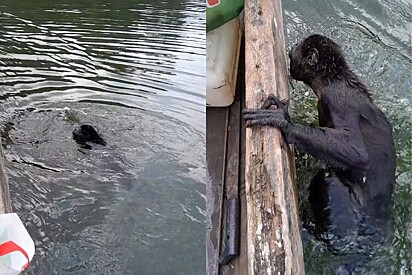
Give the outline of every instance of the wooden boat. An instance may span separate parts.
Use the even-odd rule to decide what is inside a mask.
[[[282,99],[288,97],[286,66],[286,59],[280,0],[250,0],[245,2],[245,35],[240,50],[236,90],[232,105],[225,107],[207,107],[206,119],[207,181],[207,230],[206,234],[207,262],[207,274],[304,274],[302,246],[300,235],[300,223],[298,215],[293,150],[284,144],[279,131],[266,127],[246,128],[241,117],[241,110],[246,107],[251,108],[259,108],[269,93],[274,93]]]

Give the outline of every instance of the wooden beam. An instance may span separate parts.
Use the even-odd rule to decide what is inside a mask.
[[[255,127],[246,129],[245,177],[247,209],[248,274],[304,274],[302,246],[300,234],[300,224],[297,207],[297,197],[293,153],[287,145],[283,143],[279,130],[268,127]],[[273,93],[281,99],[288,98],[286,57],[280,0],[245,0],[245,31],[246,47],[245,52],[246,108],[260,108],[269,93]]]
[[[206,187],[206,195],[207,199],[206,208],[206,250],[207,274],[214,275],[218,274],[219,266],[219,255],[221,236],[221,230],[222,208],[224,197],[224,177],[227,136],[227,130],[228,108],[221,108],[207,107],[206,114],[206,160],[207,164]]]
[[[4,159],[1,144],[1,140],[0,143],[0,214],[9,213],[12,211],[11,206],[10,196],[8,183],[5,170]]]
[[[241,118],[241,103],[240,99],[241,95],[237,92],[233,103],[229,108],[228,124],[227,131],[226,158],[225,180],[224,187],[225,195],[223,207],[222,224],[222,229],[223,233],[221,237],[222,238],[220,250],[220,262],[225,265],[239,256],[240,223],[239,181],[240,134]]]

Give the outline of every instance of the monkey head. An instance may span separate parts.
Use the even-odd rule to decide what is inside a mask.
[[[342,79],[344,71],[349,69],[338,45],[330,39],[321,35],[315,34],[308,37],[299,43],[298,43],[289,51],[290,65],[290,75],[295,79],[310,84],[316,79],[329,80],[338,79]]]
[[[100,144],[104,146],[106,145],[106,143],[92,126],[88,125],[81,125],[81,126],[73,130],[73,138],[76,142],[80,144],[84,144],[87,142],[91,142],[96,144]]]

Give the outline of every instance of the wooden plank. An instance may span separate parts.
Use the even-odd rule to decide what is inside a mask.
[[[227,198],[228,199],[239,196],[238,195],[239,179],[240,145],[241,115],[241,98],[243,95],[242,83],[245,81],[239,76],[237,78],[236,94],[235,99],[233,103],[229,108],[228,127],[227,132],[228,130],[227,150],[226,165],[225,186]],[[240,64],[238,67],[240,76],[244,73],[244,66]],[[241,63],[241,58],[239,62]]]
[[[283,143],[279,130],[269,127],[255,127],[246,129],[245,177],[247,212],[248,274],[304,274],[302,246],[300,234],[300,225],[297,208],[297,199],[294,168],[294,159],[290,148]],[[282,17],[280,0],[245,0],[245,14],[246,66],[245,70],[246,82],[246,108],[259,108],[270,92],[283,99],[288,97],[288,91]]]
[[[241,95],[237,88],[235,99],[233,103],[229,108],[227,136],[225,180],[224,187],[225,199],[223,207],[223,215],[222,219],[223,223],[220,256],[221,264],[224,259],[233,259],[237,257],[239,252],[239,218],[240,214],[239,205],[239,195],[238,191],[239,183],[239,164],[240,142],[241,100],[240,99]]]
[[[2,149],[1,144],[1,140],[0,143],[0,214],[10,213],[12,211],[11,204],[9,189],[9,187],[6,175],[5,169],[4,158]]]
[[[247,210],[245,186],[245,160],[246,128],[246,124],[242,119],[241,123],[240,142],[241,140],[240,157],[240,174],[239,193],[241,205],[241,213],[240,217],[241,221],[240,230],[241,230],[240,243],[240,255],[237,260],[233,263],[237,268],[238,271],[236,273],[232,273],[232,275],[247,275],[248,268],[247,227]],[[242,111],[245,107],[245,80],[243,76],[242,97]],[[245,62],[243,57],[242,72],[244,73],[245,68],[244,64]]]
[[[225,187],[227,198],[228,199],[235,197],[238,197],[239,169],[239,165],[240,135],[240,123],[241,117],[240,100],[238,99],[230,106],[229,115],[228,136],[227,151],[226,164]]]
[[[224,172],[226,149],[227,118],[228,114],[228,108],[217,108],[207,107],[206,114],[206,158],[207,166],[206,195],[207,199],[206,214],[206,221],[207,225],[206,232],[206,250],[207,274],[213,275],[218,274],[219,266],[219,257],[221,234],[221,227],[223,196]]]
[[[227,274],[232,275],[248,275],[247,265],[248,267],[247,246],[247,223],[246,206],[245,183],[244,171],[245,171],[244,165],[245,155],[245,124],[243,120],[240,120],[239,138],[240,142],[239,163],[239,173],[238,177],[239,183],[238,188],[238,192],[240,200],[240,235],[239,256],[236,258],[226,266],[224,268],[221,273],[225,275]],[[236,91],[240,101],[240,108],[244,110],[245,104],[244,95],[245,97],[245,81],[244,76],[245,70],[244,61],[244,37],[242,38],[241,51],[238,70],[239,72]]]

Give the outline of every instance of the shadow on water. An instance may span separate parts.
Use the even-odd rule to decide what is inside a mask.
[[[11,190],[13,208],[20,216],[36,243],[36,254],[26,274],[202,274],[205,265],[204,238],[205,197],[204,193],[205,47],[205,9],[203,4],[195,1],[60,1],[54,2],[6,1],[0,2],[0,87],[2,138]],[[92,124],[107,141],[107,146],[94,146],[92,151],[82,151],[72,139],[71,131],[80,124]]]
[[[377,245],[369,248],[369,261],[358,274],[412,274],[412,145],[412,99],[410,91],[412,84],[411,74],[412,70],[412,50],[410,28],[410,22],[412,6],[408,1],[388,1],[384,0],[366,1],[324,1],[320,0],[306,1],[283,1],[284,17],[284,27],[287,49],[303,38],[313,33],[319,33],[330,37],[341,45],[350,65],[370,89],[375,103],[385,112],[393,126],[397,157],[396,185],[393,195],[393,209],[394,232],[389,246]],[[345,262],[345,257],[356,255],[361,249],[349,252],[343,250],[341,255],[336,255],[329,252],[324,244],[316,239],[307,229],[311,227],[311,216],[308,199],[308,185],[318,169],[318,165],[313,158],[297,150],[296,164],[299,189],[299,208],[304,228],[302,232],[304,247],[305,268],[307,274],[332,274],[340,264]],[[295,120],[306,124],[317,123],[317,112],[315,95],[306,85],[292,81],[292,114]]]

